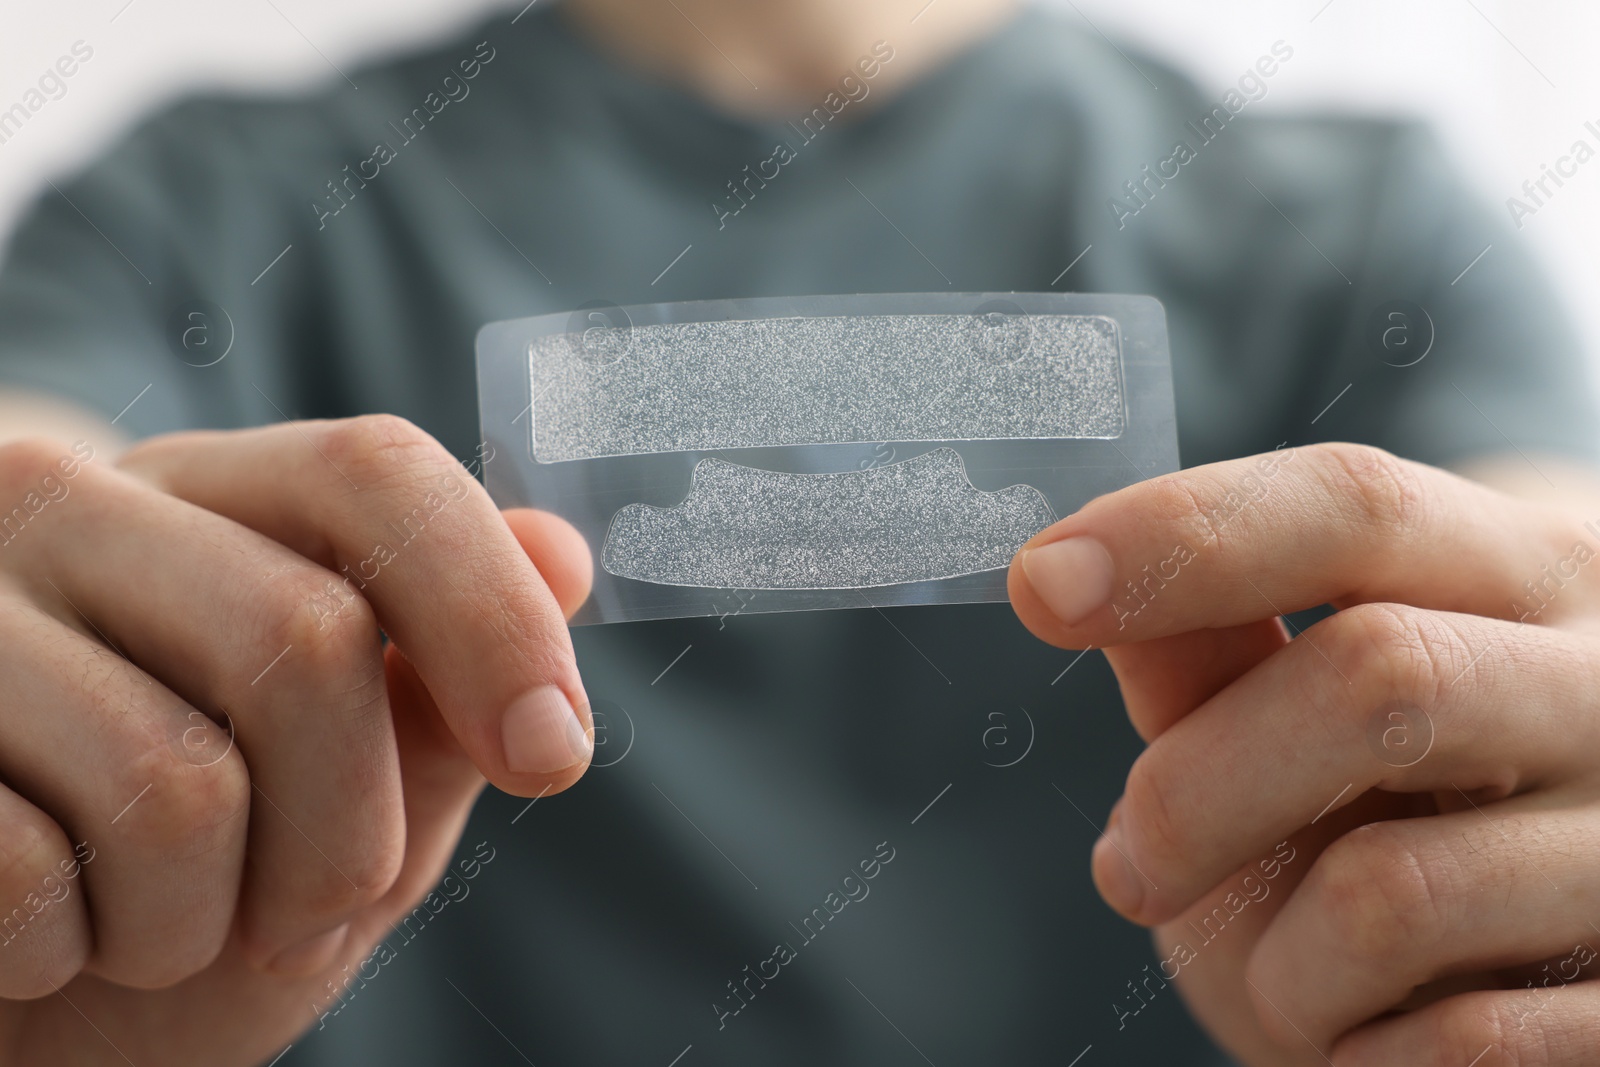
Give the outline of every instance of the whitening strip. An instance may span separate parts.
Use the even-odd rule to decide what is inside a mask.
[[[960,456],[952,448],[941,448],[911,459],[872,469],[831,474],[787,474],[707,459],[696,465],[690,496],[678,507],[664,510],[637,503],[617,511],[603,545],[602,566],[612,575],[662,584],[743,589],[849,589],[943,579],[1007,566],[1023,542],[1056,519],[1040,491],[1024,484],[989,494],[976,489],[967,480]]]
[[[563,515],[587,537],[598,564],[593,592],[575,624],[727,613],[728,591],[762,591],[741,610],[769,611],[1003,600],[1009,560],[1030,536],[1093,497],[1178,466],[1164,313],[1149,296],[1042,294],[902,294],[735,300],[621,307],[600,303],[571,312],[489,324],[478,337],[479,390],[489,492],[502,507],[536,506]]]
[[[1118,437],[1124,416],[1116,322],[1103,316],[1032,317],[995,311],[993,324],[971,314],[842,316],[593,327],[579,345],[566,333],[535,338],[529,343],[534,457],[542,462],[667,452],[851,442]]]

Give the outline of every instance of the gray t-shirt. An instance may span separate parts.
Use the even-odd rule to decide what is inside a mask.
[[[167,111],[41,203],[14,237],[0,281],[0,380],[87,402],[136,434],[386,410],[412,418],[465,460],[477,441],[472,334],[485,322],[586,304],[835,292],[1063,289],[1154,293],[1169,311],[1182,454],[1187,465],[1328,438],[1362,439],[1435,464],[1518,447],[1594,456],[1593,411],[1576,343],[1512,234],[1464,196],[1427,132],[1405,123],[1261,117],[1250,92],[1205,94],[1154,62],[1032,10],[890,100],[820,101],[810,125],[736,120],[614,64],[564,27],[559,7],[543,4],[424,54],[360,72],[311,97],[191,100]],[[280,1067],[338,1064],[1072,1063],[1201,1064],[1215,1057],[1169,987],[1150,983],[1148,938],[1100,904],[1087,877],[1088,850],[1138,748],[1103,660],[1037,643],[1002,605],[698,619],[583,629],[575,637],[590,693],[605,716],[596,767],[575,790],[534,804],[492,793],[477,808],[461,852],[493,856],[350,983],[344,1004],[296,1042]],[[1392,300],[1422,307],[1404,325],[1436,332],[1426,359],[1372,340]],[[1296,76],[1292,42],[1261,42],[1263,85]],[[836,905],[843,875],[876,864],[868,896]],[[742,184],[782,142],[793,155],[766,184]],[[223,359],[177,342],[197,321]]]

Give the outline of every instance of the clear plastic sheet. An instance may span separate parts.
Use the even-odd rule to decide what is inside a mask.
[[[492,323],[478,335],[479,393],[489,492],[501,507],[539,507],[564,516],[586,536],[596,561],[594,592],[575,624],[733,613],[1003,600],[1008,560],[1028,537],[1095,496],[1178,467],[1165,315],[1158,301],[1146,296],[1014,293],[864,295],[730,300],[620,307],[601,303],[567,313]]]

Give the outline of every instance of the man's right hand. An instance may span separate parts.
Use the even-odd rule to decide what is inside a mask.
[[[583,774],[593,749],[590,715],[564,621],[589,593],[591,559],[577,531],[544,512],[500,512],[472,476],[429,436],[398,417],[372,417],[152,438],[111,463],[88,446],[27,440],[0,445],[0,680],[0,1062],[245,1066],[266,1061],[315,1020],[329,978],[358,963],[442,875],[484,781],[529,798],[564,790]]]

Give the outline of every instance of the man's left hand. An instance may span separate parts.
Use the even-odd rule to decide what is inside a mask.
[[[1135,977],[1144,995],[1112,990],[1124,1026],[1170,982],[1217,1039],[1244,1063],[1401,1067],[1594,1064],[1600,1051],[1600,800],[1600,524],[1558,506],[1532,503],[1365,446],[1315,445],[1183,471],[1103,496],[1033,538],[1011,565],[1010,594],[1019,617],[1039,637],[1062,648],[1105,648],[1135,727],[1147,742],[1093,854],[1094,881],[1109,904],[1129,919],[1155,928],[1160,963]],[[1336,613],[1294,636],[1280,617],[1327,603]]]

